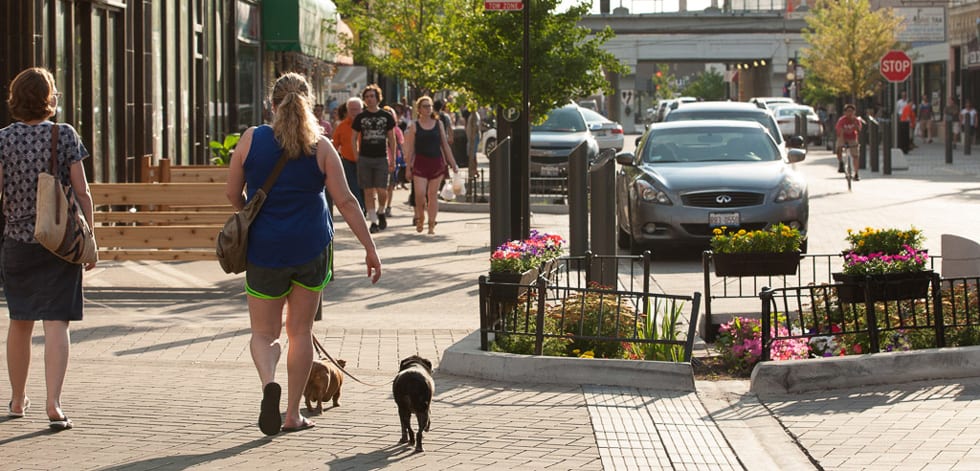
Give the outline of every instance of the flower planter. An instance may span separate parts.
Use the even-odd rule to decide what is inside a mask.
[[[711,255],[716,276],[761,276],[792,275],[796,274],[801,257],[800,252],[785,252],[783,253],[716,253]]]
[[[499,273],[490,272],[488,281],[491,283],[489,297],[492,302],[505,302],[512,303],[516,302],[518,298],[526,294],[528,287],[535,284],[539,273],[539,269],[534,268],[521,273]]]
[[[930,269],[924,271],[873,275],[874,279],[870,286],[870,302],[926,298],[933,273]],[[869,276],[863,275],[852,275],[841,273],[832,273],[834,281],[842,284],[838,289],[838,298],[843,303],[865,303],[865,287],[868,283]]]

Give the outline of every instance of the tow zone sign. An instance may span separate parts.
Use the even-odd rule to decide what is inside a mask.
[[[486,0],[484,2],[484,7],[486,11],[521,11],[523,8],[523,1],[519,0],[515,1]]]

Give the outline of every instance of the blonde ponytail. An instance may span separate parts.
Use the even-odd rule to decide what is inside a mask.
[[[277,141],[282,148],[285,156],[290,159],[313,154],[319,134],[319,125],[312,111],[312,99],[309,85],[302,75],[295,73],[286,73],[277,80],[273,89],[272,101],[276,108],[272,123],[273,132]]]

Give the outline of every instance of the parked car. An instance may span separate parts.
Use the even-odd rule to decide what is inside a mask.
[[[796,135],[796,115],[799,113],[805,113],[807,122],[806,129],[807,141],[816,144],[820,144],[823,137],[823,125],[819,117],[813,108],[805,105],[791,104],[781,104],[773,106],[773,111],[781,133],[785,136],[789,136]]]
[[[618,243],[621,248],[637,251],[653,246],[657,249],[680,245],[706,247],[715,228],[755,230],[781,222],[806,232],[808,220],[808,190],[804,177],[789,165],[805,159],[805,151],[790,149],[784,155],[769,132],[762,125],[753,122],[709,120],[705,121],[681,121],[653,124],[642,137],[635,153],[623,152],[615,157],[621,167],[616,177],[616,200]]]
[[[789,147],[781,132],[778,124],[773,114],[763,105],[753,103],[731,102],[716,102],[705,102],[691,103],[678,106],[667,115],[665,122],[671,122],[693,120],[731,120],[756,122],[764,126],[780,147],[785,149]]]
[[[598,143],[600,150],[611,149],[618,151],[623,149],[624,141],[624,131],[620,124],[610,120],[597,112],[587,108],[582,108],[581,111],[590,130]]]
[[[567,175],[567,165],[569,156],[580,143],[586,143],[586,151],[590,162],[598,156],[599,148],[598,143],[586,124],[581,108],[573,103],[550,111],[546,119],[542,124],[531,126],[530,137],[530,154],[529,171],[531,176],[548,177],[561,177]]]
[[[672,110],[677,108],[677,105],[684,103],[693,103],[699,100],[695,97],[679,97],[677,98],[663,101],[658,112],[658,121],[664,121],[666,117]]]

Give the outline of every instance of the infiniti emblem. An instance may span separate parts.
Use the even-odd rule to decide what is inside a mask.
[[[728,195],[720,195],[715,198],[716,202],[720,204],[726,204],[731,203],[732,199],[732,197]]]

